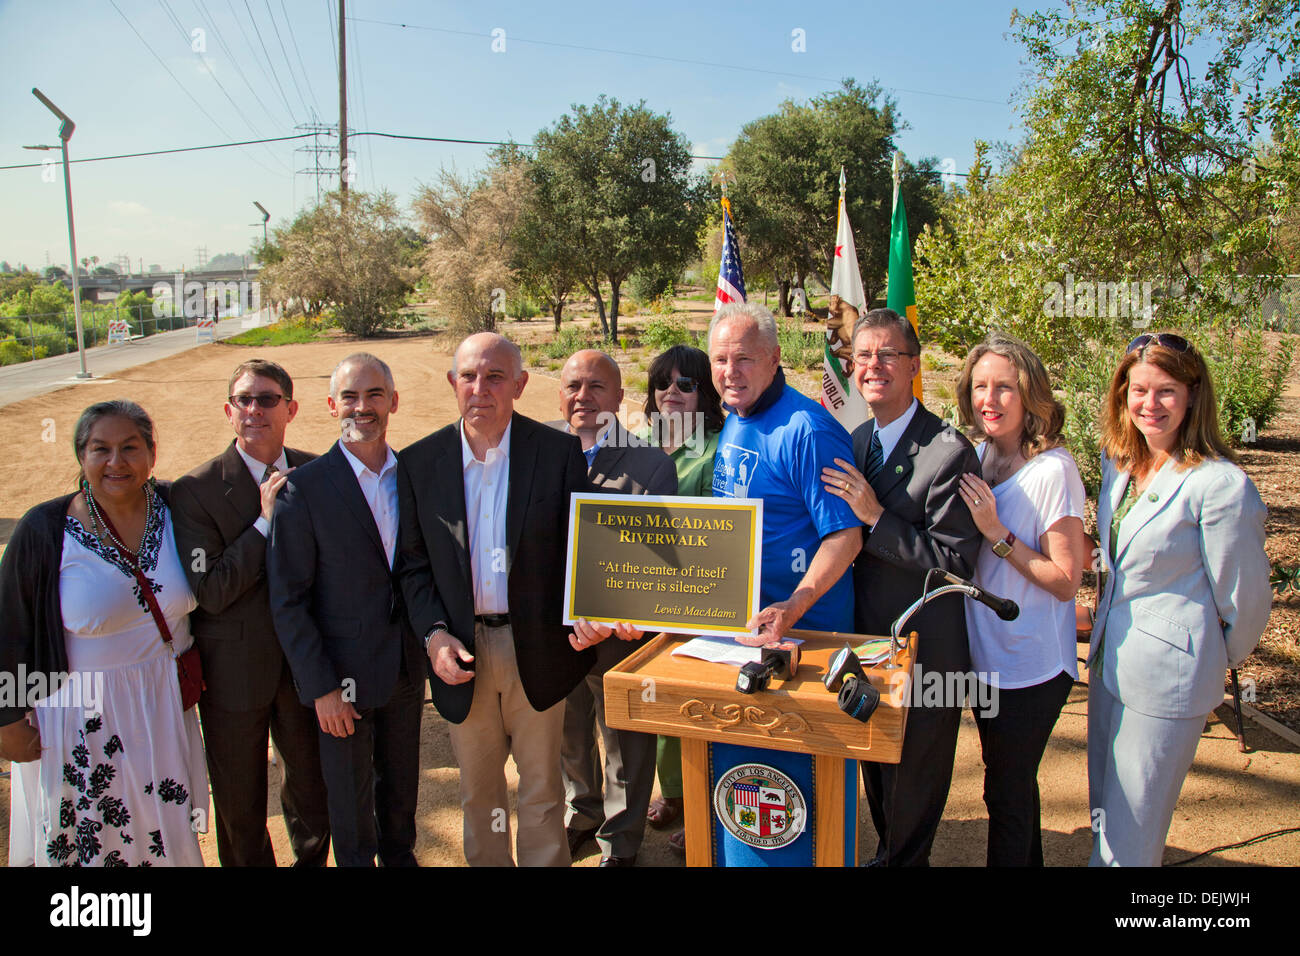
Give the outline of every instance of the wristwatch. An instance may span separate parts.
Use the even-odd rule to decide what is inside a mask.
[[[427,656],[429,644],[433,636],[439,632],[444,632],[448,630],[444,623],[438,622],[433,626],[429,632],[423,639],[424,650]]]
[[[1012,551],[1016,540],[1016,535],[1012,532],[1008,531],[1006,538],[1000,540],[992,545],[992,551],[997,557],[1005,559],[1009,556]]]

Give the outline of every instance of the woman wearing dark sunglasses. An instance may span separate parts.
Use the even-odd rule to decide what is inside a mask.
[[[1158,333],[1135,337],[1114,375],[1102,415],[1103,474],[1098,509],[1098,528],[1106,573],[1091,640],[1088,728],[1089,791],[1094,840],[1090,865],[1159,866],[1176,802],[1209,713],[1223,701],[1225,673],[1253,651],[1272,609],[1268,559],[1263,548],[1266,510],[1253,483],[1238,466],[1219,429],[1214,389],[1205,361],[1191,344],[1178,335]]]
[[[689,346],[679,345],[670,348],[653,360],[648,373],[648,394],[644,410],[649,422],[649,437],[673,459],[678,473],[678,495],[711,497],[714,455],[723,421],[720,399],[712,380],[707,353]],[[680,739],[660,736],[658,742],[658,769],[662,796],[651,803],[647,816],[649,824],[656,828],[668,827],[681,817],[683,802]],[[670,838],[670,845],[680,852],[685,852],[684,831],[677,831]]]

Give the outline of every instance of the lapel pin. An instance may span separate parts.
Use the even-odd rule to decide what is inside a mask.
[[[902,474],[904,469],[902,465],[896,465],[895,470],[895,474]]]

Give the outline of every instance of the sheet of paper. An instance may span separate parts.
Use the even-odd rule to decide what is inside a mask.
[[[672,655],[696,658],[711,662],[740,667],[746,663],[760,661],[762,648],[743,645],[730,638],[706,637],[697,637],[673,650]],[[791,640],[790,643],[803,644],[802,640]]]

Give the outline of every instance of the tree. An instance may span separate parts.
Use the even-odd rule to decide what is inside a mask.
[[[806,276],[817,275],[828,286],[833,263],[840,166],[846,168],[848,213],[855,230],[859,265],[868,302],[883,294],[888,261],[888,240],[892,213],[894,137],[902,127],[893,102],[874,82],[863,88],[849,78],[837,91],[812,98],[807,104],[785,101],[777,112],[746,124],[721,165],[735,178],[731,193],[737,229],[748,251],[745,267],[770,271],[776,279],[783,313],[789,315],[789,288],[802,288]],[[913,238],[936,217],[940,189],[931,159],[921,159],[920,167],[904,162],[901,186]]]
[[[1285,342],[1270,364],[1260,336],[1237,333],[1285,269],[1285,236],[1277,233],[1295,203],[1300,171],[1296,119],[1300,110],[1299,35],[1291,24],[1296,6],[1263,0],[1081,0],[1060,11],[1012,17],[1035,74],[1022,106],[1026,136],[1017,149],[1004,153],[996,176],[981,144],[967,187],[951,196],[940,227],[928,229],[916,244],[918,310],[925,319],[920,330],[959,355],[995,327],[1023,337],[1043,358],[1069,399],[1067,431],[1086,478],[1095,483],[1097,404],[1124,343],[1144,328],[1182,328],[1199,342],[1215,375],[1224,422],[1231,433],[1249,416],[1261,427],[1291,360]],[[1205,73],[1192,68],[1193,51]]]
[[[423,186],[414,201],[414,211],[429,239],[424,265],[438,303],[450,315],[457,329],[464,332],[494,330],[497,314],[506,312],[506,296],[516,288],[510,263],[511,237],[521,211],[521,194],[528,184],[523,166],[497,163],[482,175],[470,178],[442,168],[436,186]]]
[[[706,198],[702,182],[690,173],[690,147],[685,137],[672,129],[670,117],[653,113],[642,103],[627,107],[602,95],[593,106],[573,105],[571,112],[535,137],[538,152],[528,171],[534,188],[528,222],[538,233],[524,235],[542,244],[567,243],[572,252],[575,271],[583,287],[594,297],[603,333],[611,341],[617,340],[621,286],[637,268],[660,268],[679,271],[699,253],[697,235],[705,213]],[[608,311],[602,289],[607,282],[610,290]]]
[[[337,192],[327,195],[318,206],[299,215],[288,229],[277,228],[274,239],[283,253],[279,261],[264,267],[260,279],[270,287],[273,298],[298,300],[308,316],[318,315],[326,304],[333,304],[337,323],[350,334],[366,337],[400,322],[400,313],[413,282],[412,270],[402,264],[404,241],[395,199],[386,191],[375,194],[351,191],[345,195]]]

